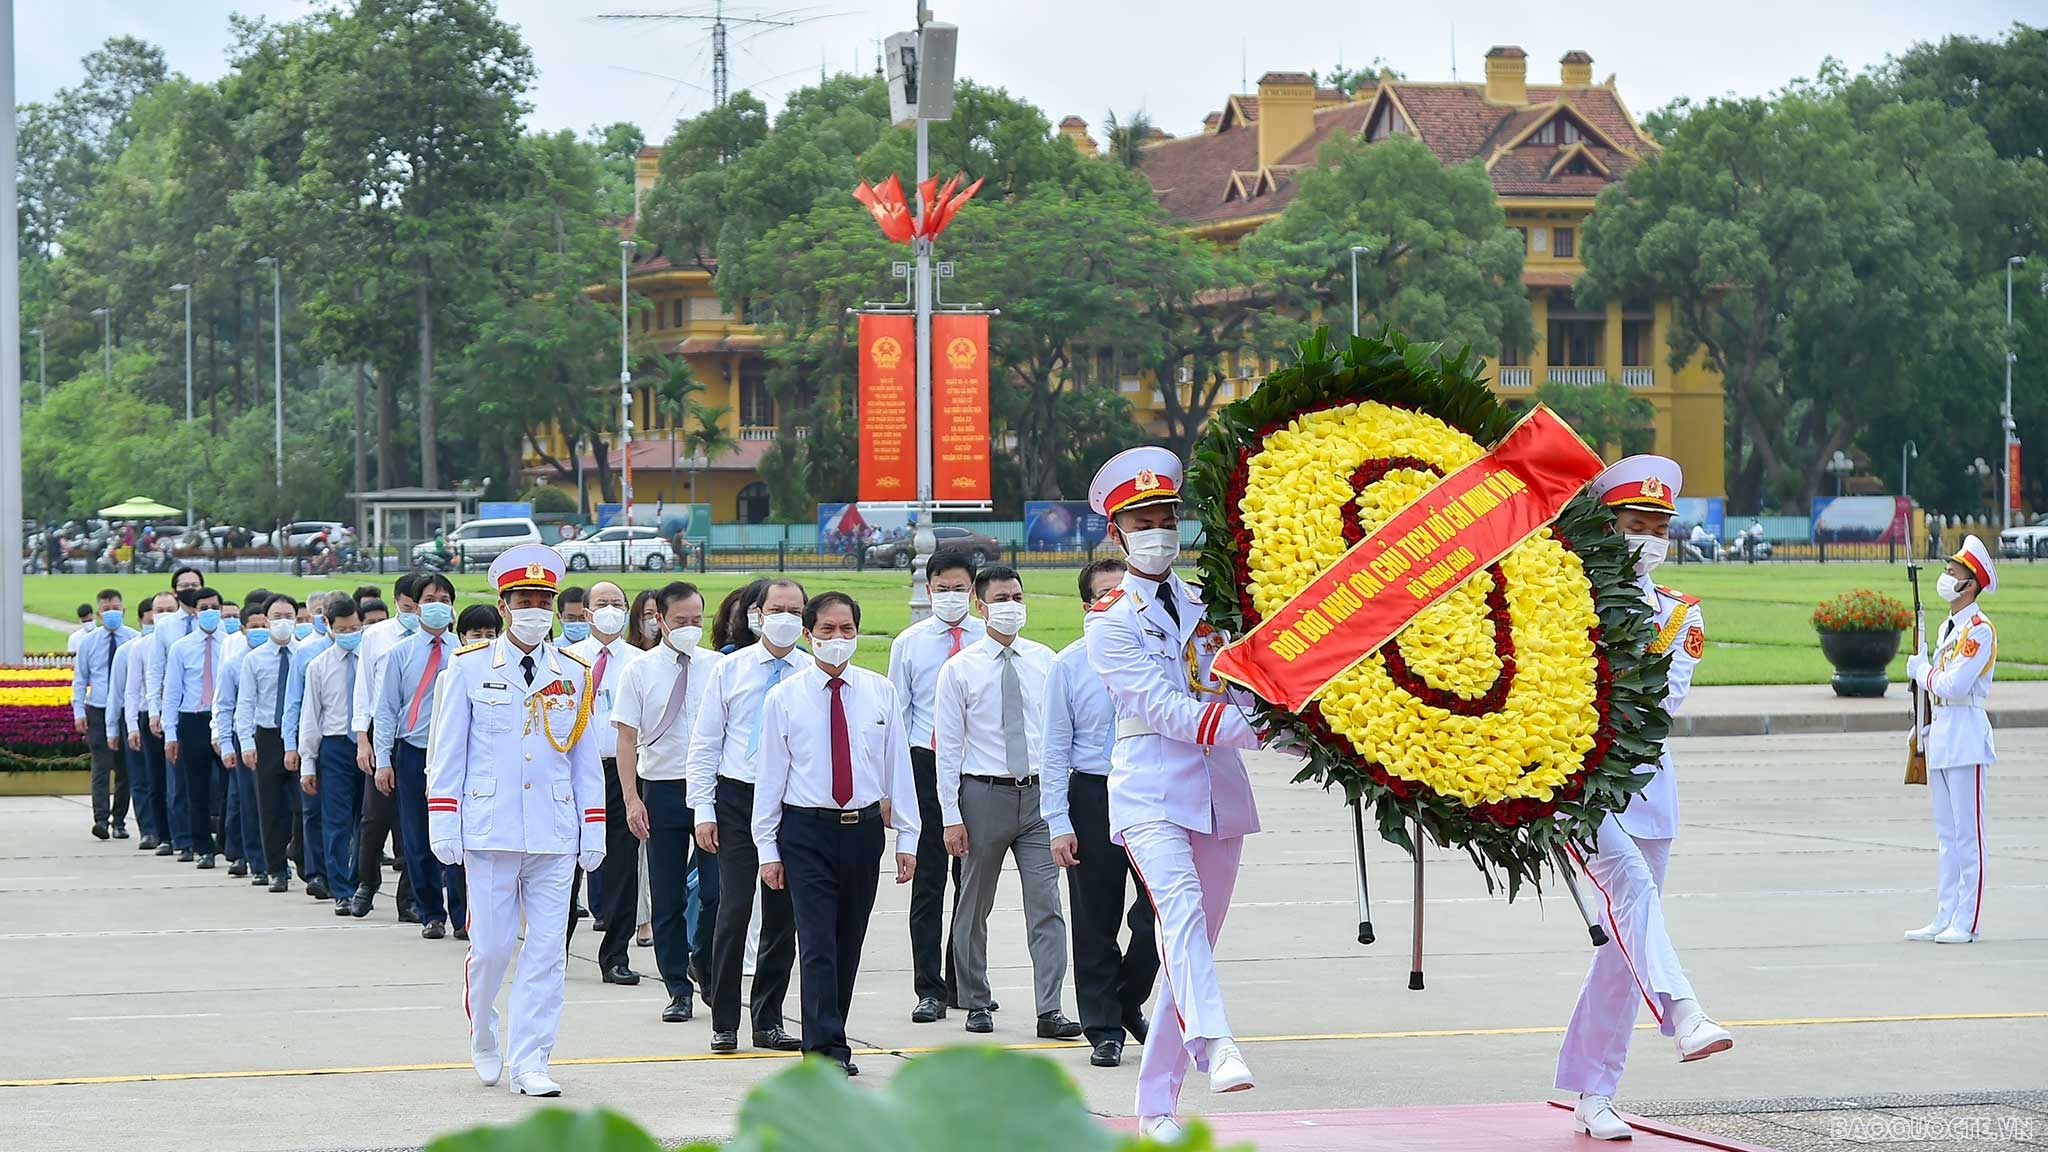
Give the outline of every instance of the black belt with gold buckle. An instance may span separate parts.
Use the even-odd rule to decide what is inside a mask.
[[[785,813],[802,815],[843,825],[858,825],[871,817],[880,820],[880,805],[878,801],[861,809],[849,810],[830,808],[785,805]]]

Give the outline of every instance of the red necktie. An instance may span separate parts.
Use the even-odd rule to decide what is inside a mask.
[[[849,729],[843,701],[842,689],[845,685],[843,678],[833,677],[826,683],[832,693],[831,720],[832,793],[835,804],[844,809],[853,796],[853,785]]]
[[[963,629],[957,625],[949,629],[951,640],[951,647],[948,656],[956,655],[960,652],[962,647]]]
[[[593,691],[601,690],[608,662],[609,647],[601,647],[593,669]]]
[[[418,714],[425,695],[432,684],[441,662],[441,647],[443,636],[435,635],[430,646],[430,657],[426,664],[409,708],[404,730],[411,733],[416,727]]]

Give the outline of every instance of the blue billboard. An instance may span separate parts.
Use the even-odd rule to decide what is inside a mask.
[[[1095,512],[1087,501],[1026,501],[1025,506],[1025,535],[1027,548],[1034,551],[1087,551],[1099,545],[1106,536],[1107,519]]]

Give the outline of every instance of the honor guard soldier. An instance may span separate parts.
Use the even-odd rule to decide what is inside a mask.
[[[1983,832],[1985,771],[1996,759],[1991,729],[1984,706],[1992,682],[1996,653],[1996,635],[1977,599],[1997,590],[1997,574],[1988,548],[1973,534],[1947,562],[1936,587],[1952,611],[1940,629],[1932,657],[1924,648],[1909,660],[1908,676],[1926,692],[1931,702],[1931,723],[1924,744],[1938,840],[1938,899],[1936,917],[1926,926],[1905,933],[1908,940],[1958,944],[1974,942],[1979,931],[1984,864]]]
[[[1681,1062],[1695,1061],[1733,1047],[1733,1038],[1701,1010],[1667,933],[1660,895],[1679,816],[1672,755],[1666,746],[1648,784],[1632,797],[1625,811],[1609,814],[1598,829],[1596,853],[1578,860],[1604,899],[1603,923],[1613,945],[1599,947],[1569,1023],[1558,1058],[1555,1086],[1580,1095],[1574,1114],[1574,1130],[1605,1140],[1631,1139],[1632,1131],[1611,1103],[1623,1071],[1639,1003],[1647,1004],[1664,1035],[1673,1038]],[[1612,465],[1592,481],[1592,493],[1615,512],[1614,530],[1624,534],[1635,564],[1639,592],[1652,608],[1657,631],[1648,651],[1670,655],[1665,708],[1674,714],[1689,693],[1694,668],[1704,652],[1704,627],[1698,599],[1654,584],[1650,573],[1667,557],[1669,528],[1683,480],[1678,463],[1657,455],[1637,455]]]
[[[561,555],[544,545],[508,549],[488,572],[509,628],[499,639],[459,649],[440,679],[430,731],[426,783],[430,843],[436,859],[467,870],[470,938],[463,985],[473,1065],[483,1085],[495,1085],[509,1062],[513,1092],[550,1098],[562,1092],[547,1070],[563,1003],[569,892],[575,868],[596,869],[604,858],[606,796],[594,739],[587,737],[592,705],[590,669],[580,659],[546,642],[554,622],[553,601],[564,566]],[[495,1000],[522,932],[526,933],[510,999],[506,1042],[501,1048]]]
[[[1212,1092],[1249,1090],[1255,1084],[1225,1017],[1213,952],[1235,883],[1244,837],[1260,828],[1251,786],[1239,752],[1261,745],[1231,689],[1214,678],[1209,665],[1226,638],[1206,623],[1200,593],[1171,572],[1180,548],[1178,519],[1181,461],[1165,448],[1143,447],[1123,451],[1103,465],[1091,484],[1090,501],[1127,555],[1128,572],[1116,588],[1093,604],[1085,631],[1091,663],[1115,703],[1117,716],[1108,787],[1110,838],[1126,850],[1155,907],[1163,975],[1140,1068],[1137,1103],[1141,1131],[1165,1143],[1181,1131],[1173,1117],[1182,1081],[1190,1063],[1208,1073]]]

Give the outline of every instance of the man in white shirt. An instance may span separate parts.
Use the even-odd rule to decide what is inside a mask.
[[[256,844],[244,843],[244,851],[260,874],[270,877],[270,892],[288,892],[291,868],[287,857],[297,857],[304,880],[303,845],[299,843],[303,822],[297,799],[301,791],[296,773],[286,770],[282,728],[294,649],[298,602],[286,593],[274,593],[260,615],[245,621],[247,631],[267,630],[270,643],[245,653],[240,660],[233,726],[236,743],[244,762],[240,770],[253,782],[260,833]]]
[[[97,839],[108,840],[110,816],[114,838],[128,838],[125,824],[130,798],[130,784],[126,761],[108,735],[118,730],[119,702],[112,692],[117,651],[140,634],[123,624],[123,601],[117,589],[105,589],[98,594],[96,601],[102,625],[75,634],[72,708],[76,730],[86,738],[91,758],[91,782],[93,813],[92,833]]]
[[[947,851],[963,862],[954,914],[953,961],[968,1033],[992,1032],[992,1000],[987,967],[987,923],[1005,855],[1014,856],[1019,871],[1034,974],[1038,1036],[1063,1039],[1080,1036],[1083,1028],[1063,1014],[1059,1004],[1066,971],[1066,928],[1058,896],[1058,874],[1039,797],[1040,722],[1053,655],[1048,647],[1020,636],[1027,617],[1021,575],[1006,565],[980,568],[973,585],[987,622],[986,635],[946,662],[938,675],[934,712],[939,792]]]
[[[811,641],[813,663],[768,692],[761,720],[762,738],[750,826],[765,886],[792,899],[804,973],[801,988],[803,1050],[834,1060],[850,1075],[857,1075],[845,1031],[863,944],[877,892],[885,822],[895,828],[896,883],[908,883],[914,874],[919,833],[915,789],[899,703],[889,679],[850,664],[858,642],[859,605],[843,593],[825,592],[806,604],[802,619]]]
[[[147,807],[153,831],[146,839],[155,855],[168,856],[176,852],[174,827],[183,826],[183,816],[175,814],[162,738],[151,729],[151,711],[146,672],[150,663],[161,659],[160,651],[167,642],[158,629],[160,623],[178,614],[177,596],[171,592],[159,592],[150,600],[142,636],[129,653],[123,706],[129,751],[140,756],[141,770],[138,778],[147,782],[145,800],[143,788],[136,789],[137,803]]]
[[[409,572],[397,577],[394,588],[395,615],[364,627],[358,650],[358,675],[351,705],[351,731],[356,741],[356,765],[365,778],[374,774],[371,732],[375,703],[381,692],[381,673],[393,648],[420,628],[416,593],[425,573]],[[362,791],[361,818],[357,843],[357,890],[350,911],[357,918],[367,917],[381,883],[381,861],[386,840],[395,840],[400,858],[413,851],[401,835],[397,796],[374,787],[366,780]],[[409,872],[400,876],[397,894],[399,922],[418,922]]]
[[[169,835],[167,842],[175,845],[179,862],[192,862],[195,841],[190,821],[190,806],[184,798],[185,782],[183,771],[169,756],[167,745],[176,739],[177,715],[165,716],[162,704],[163,687],[170,649],[196,627],[197,599],[205,578],[197,568],[183,565],[172,573],[171,587],[173,602],[169,611],[159,608],[153,640],[141,654],[143,662],[144,751],[160,766],[167,806]],[[168,855],[159,846],[158,855]]]
[[[686,758],[696,714],[720,654],[702,646],[704,598],[694,584],[676,580],[655,593],[663,646],[647,653],[623,673],[612,715],[616,728],[618,772],[628,833],[646,843],[654,954],[670,1001],[661,1015],[664,1022],[686,1022],[693,1017],[692,971],[702,972],[708,964],[718,882],[715,856],[698,846],[695,850],[700,909],[694,958],[686,914],[695,822],[689,803]],[[631,851],[614,859],[631,859]]]
[[[921,835],[918,867],[912,886],[908,921],[911,940],[914,990],[919,1000],[911,1016],[913,1023],[930,1023],[945,1017],[948,1005],[958,1005],[951,942],[944,934],[946,880],[949,863],[943,837],[944,818],[939,803],[934,741],[933,708],[940,666],[986,634],[985,623],[970,613],[975,569],[965,553],[951,552],[932,556],[927,566],[927,584],[932,604],[932,615],[900,632],[891,645],[889,676],[896,689],[911,747],[912,764],[918,792]],[[960,868],[956,861],[950,865],[957,901]]]
[[[1111,838],[1108,808],[1108,777],[1116,724],[1116,706],[1090,662],[1085,635],[1060,651],[1047,680],[1042,746],[1040,806],[1050,834],[1053,860],[1067,871],[1077,1005],[1095,1067],[1119,1067],[1126,1036],[1143,1044],[1150,1028],[1144,1012],[1159,969],[1152,906],[1125,853]],[[1128,568],[1120,558],[1094,560],[1079,575],[1085,629],[1086,608],[1116,589]],[[1120,919],[1129,925],[1129,948],[1119,948]],[[1126,911],[1127,879],[1131,898]]]
[[[695,817],[697,846],[719,855],[719,902],[712,944],[712,1052],[736,1052],[740,988],[747,935],[757,886],[761,897],[762,927],[749,1003],[754,1048],[797,1051],[803,1043],[785,1031],[783,1005],[796,950],[789,893],[758,884],[759,860],[752,830],[762,710],[769,689],[804,669],[809,661],[795,648],[803,628],[805,594],[801,584],[784,578],[768,585],[763,594],[761,640],[722,659],[713,670],[693,726],[687,762],[688,798]]]
[[[589,588],[579,609],[586,613],[587,636],[564,647],[592,669],[592,698],[591,733],[597,744],[606,790],[606,858],[614,864],[604,871],[606,908],[621,912],[606,919],[596,958],[604,983],[637,985],[641,977],[630,968],[629,955],[635,928],[633,910],[638,900],[637,843],[627,826],[625,797],[616,759],[618,736],[613,717],[622,677],[643,652],[625,640],[628,600],[617,584],[602,580]],[[560,607],[565,630],[571,623],[569,605]]]
[[[360,666],[361,616],[353,597],[343,594],[333,597],[323,610],[332,644],[306,664],[301,679],[302,688],[296,746],[300,752],[298,770],[305,805],[320,808],[319,832],[327,884],[337,917],[350,914],[358,882],[353,850],[363,779],[354,762],[354,746],[350,729],[353,693]]]

